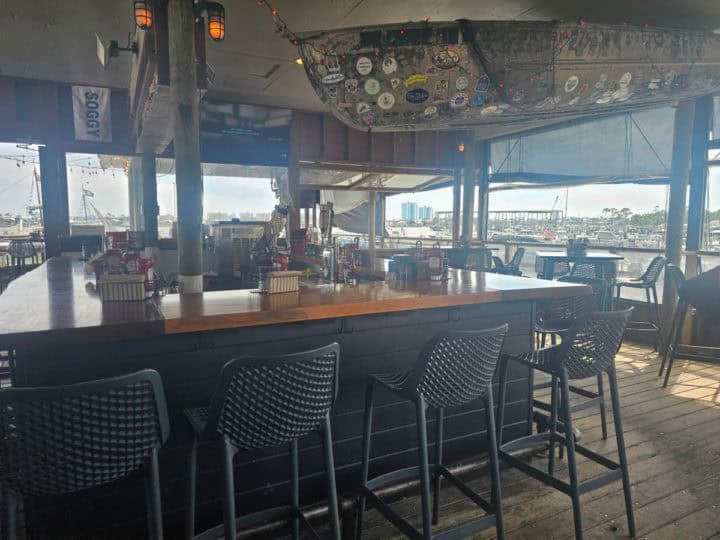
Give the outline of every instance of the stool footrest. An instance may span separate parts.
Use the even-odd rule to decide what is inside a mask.
[[[420,474],[420,466],[414,466],[385,474],[368,481],[365,486],[361,486],[361,495],[367,498],[369,505],[375,508],[399,530],[408,537],[422,539],[423,535],[404,519],[392,510],[373,490],[379,490],[386,486],[411,479],[417,479]],[[478,519],[444,531],[432,536],[432,538],[464,538],[485,529],[496,525],[495,506],[475,492],[444,466],[435,464],[429,466],[430,475],[444,477],[468,498],[489,514]]]
[[[283,519],[289,521],[295,518],[299,518],[302,522],[306,530],[312,538],[319,539],[320,537],[310,524],[300,508],[291,506],[280,506],[241,516],[236,519],[236,526],[238,531],[251,528],[266,523]],[[199,534],[194,536],[194,540],[214,540],[224,535],[224,525],[220,524]]]
[[[622,478],[622,469],[617,469],[604,474],[603,474],[591,479],[579,483],[578,489],[580,494],[586,493],[602,487]]]
[[[542,444],[547,444],[550,440],[550,435],[548,431],[541,433],[525,436],[503,444],[500,447],[500,451],[506,453],[514,452],[528,448],[536,447]]]

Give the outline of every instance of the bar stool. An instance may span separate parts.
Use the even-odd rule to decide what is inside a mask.
[[[321,433],[327,481],[330,523],[333,539],[340,540],[340,531],[330,419],[330,410],[337,396],[340,348],[336,342],[318,349],[280,356],[256,357],[238,357],[226,363],[221,372],[218,386],[211,404],[206,407],[187,409],[185,414],[193,430],[193,436],[188,451],[188,470],[186,538],[190,539],[195,537],[195,505],[197,444],[202,437],[222,442],[224,536],[228,540],[235,540],[238,528],[248,527],[274,519],[285,519],[292,524],[292,538],[300,538],[300,520],[312,536],[318,537],[300,509],[299,490],[298,438],[317,430]],[[236,519],[233,469],[233,458],[241,450],[248,451],[274,448],[288,443],[291,469],[291,505],[261,511]]]
[[[542,371],[552,377],[550,431],[527,436],[500,445],[499,453],[502,460],[540,481],[570,496],[572,501],[576,539],[582,539],[582,525],[580,495],[606,485],[618,479],[622,479],[630,537],[635,537],[635,527],[615,365],[615,357],[621,344],[626,326],[632,312],[630,308],[624,311],[590,313],[578,317],[573,323],[561,344],[516,357],[506,357],[501,366],[498,406],[498,434],[502,433],[506,390],[505,386],[509,360],[517,361],[532,369]],[[614,424],[619,458],[618,463],[576,443],[573,436],[566,436],[558,433],[558,427],[563,426],[565,434],[573,432],[572,413],[592,405],[593,399],[576,405],[570,405],[569,380],[592,377],[604,373],[608,376],[613,409]],[[549,443],[549,456],[548,473],[513,456],[511,452],[536,446],[542,443]],[[576,465],[576,452],[610,470],[604,474],[580,483]],[[556,442],[566,446],[570,481],[566,483],[554,476],[554,449]]]
[[[499,540],[504,537],[500,483],[491,384],[508,327],[505,323],[499,327],[476,331],[450,331],[437,335],[424,346],[414,368],[408,372],[371,375],[367,383],[363,442],[361,490],[358,505],[356,537],[361,538],[363,516],[367,499],[387,519],[404,534],[412,538],[432,539],[432,524],[438,524],[439,516],[441,477],[445,478],[488,514],[483,517],[441,533],[436,537],[449,538],[463,538],[495,525]],[[485,404],[486,428],[486,441],[489,451],[492,482],[492,499],[489,503],[468,487],[446,468],[443,462],[443,429],[445,408],[466,404],[480,398]],[[369,469],[374,391],[376,384],[415,404],[419,466],[399,470],[368,480]],[[421,486],[423,532],[418,531],[378,497],[374,492],[387,485],[406,480],[419,478]],[[435,463],[429,466],[426,418],[426,408],[434,408],[436,412],[436,446]],[[433,496],[431,513],[430,479],[431,475]]]
[[[149,538],[161,539],[163,535],[158,458],[158,451],[169,436],[169,423],[163,385],[159,374],[153,370],[144,370],[127,375],[64,386],[32,388],[11,388],[0,391],[0,480],[3,486],[7,523],[3,530],[9,538],[16,538],[16,496],[38,496],[68,494],[111,483],[138,471],[144,472]]]
[[[664,370],[667,362],[667,370],[663,384],[666,388],[669,381],[670,372],[676,356],[683,324],[689,308],[689,304],[685,301],[681,292],[686,279],[682,270],[672,263],[668,263],[665,268],[666,276],[666,284],[671,284],[672,289],[676,295],[676,300],[671,321],[671,325],[667,337],[667,342],[663,350],[663,356],[658,376],[662,376]]]
[[[658,350],[659,344],[660,313],[656,285],[659,276],[667,262],[666,257],[658,256],[651,261],[646,270],[640,277],[616,283],[616,305],[621,298],[621,287],[644,289],[648,308],[653,306],[652,313],[648,321],[643,321],[631,322],[628,326],[628,330],[643,331],[650,331],[656,333],[655,350]],[[650,292],[652,292],[652,301],[651,299]]]
[[[599,261],[597,262],[578,262],[573,265],[570,274],[571,277],[576,277],[590,279],[596,279],[605,281],[606,289],[604,305],[610,307],[613,295],[613,289],[616,279],[616,264],[612,261]]]
[[[555,300],[541,304],[538,308],[538,318],[534,328],[539,342],[539,348],[544,348],[546,344],[546,336],[550,335],[552,345],[556,345],[556,336],[563,336],[568,332],[574,320],[582,314],[606,310],[606,284],[603,280],[568,276],[557,280],[563,282],[589,285],[592,290],[592,294],[571,297]],[[574,385],[569,386],[570,392],[585,398],[597,401],[600,413],[602,436],[603,440],[607,440],[607,427],[604,386],[602,375],[597,374],[597,393]],[[550,382],[543,382],[532,385],[533,395],[529,396],[534,408],[547,412],[551,412],[551,404],[534,398],[534,391],[552,387]],[[559,455],[562,459],[563,451],[561,446]],[[538,421],[538,432],[541,430]]]

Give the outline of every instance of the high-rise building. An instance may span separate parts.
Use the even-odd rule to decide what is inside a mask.
[[[402,203],[401,210],[402,219],[406,221],[414,221],[418,219],[418,206],[416,202],[407,201]]]
[[[432,220],[434,216],[434,211],[432,207],[428,206],[422,206],[418,208],[417,215],[417,220]]]

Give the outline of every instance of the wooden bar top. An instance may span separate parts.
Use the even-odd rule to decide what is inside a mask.
[[[450,270],[449,281],[402,283],[371,282],[352,286],[340,284],[306,284],[298,292],[273,295],[266,295],[247,290],[210,292],[186,295],[169,295],[143,302],[102,303],[91,285],[95,276],[83,273],[83,262],[67,257],[56,257],[12,282],[0,297],[0,349],[48,343],[81,343],[135,339],[164,335],[308,321],[382,313],[522,300],[540,300],[589,293],[589,288],[581,285],[461,270]]]

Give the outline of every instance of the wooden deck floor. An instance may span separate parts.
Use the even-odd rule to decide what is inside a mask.
[[[625,344],[618,358],[621,399],[638,537],[650,539],[720,539],[720,366],[695,362],[676,361],[670,386],[664,390],[658,377],[659,361],[657,355],[648,349]],[[570,498],[515,470],[505,469],[501,472],[507,539],[573,538],[573,523]],[[626,538],[628,533],[620,481],[582,496],[584,538]],[[611,414],[608,415],[610,438],[602,440],[598,413],[594,409],[577,413],[576,425],[582,430],[582,444],[614,458],[617,454]],[[442,493],[441,522],[436,531],[478,516],[478,508],[448,487]],[[400,538],[396,530],[372,510],[367,515],[363,538]],[[415,525],[419,527],[419,496],[410,496],[391,505]],[[578,466],[581,480],[597,475],[604,469],[579,455]],[[468,482],[485,495],[489,492],[488,474]],[[566,460],[561,460],[557,474],[567,480]],[[494,529],[476,537],[484,539],[495,538]],[[540,467],[547,461],[545,456],[532,459]]]

